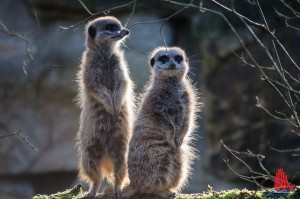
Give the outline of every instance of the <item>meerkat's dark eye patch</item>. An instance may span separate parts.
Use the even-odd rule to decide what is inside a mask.
[[[119,28],[117,24],[108,24],[105,26],[105,30],[107,30],[113,32],[118,30]]]
[[[150,63],[151,66],[153,67],[155,63],[155,59],[153,58],[151,58]]]
[[[180,55],[176,55],[174,58],[175,61],[179,64],[183,61],[183,57]]]
[[[91,38],[95,38],[96,34],[96,28],[94,26],[90,26],[88,29],[88,33]]]
[[[163,64],[164,64],[169,61],[169,57],[167,55],[163,55],[159,57],[158,60],[159,61]]]

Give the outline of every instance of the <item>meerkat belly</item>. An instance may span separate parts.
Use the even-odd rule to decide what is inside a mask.
[[[102,103],[95,100],[90,108],[91,115],[90,116],[92,122],[93,120],[93,124],[95,132],[99,132],[99,133],[103,131],[107,131],[111,130],[113,123],[113,116],[106,112],[106,111]]]
[[[188,103],[185,97],[182,93],[184,92],[182,91],[168,91],[166,92],[162,92],[161,91],[162,95],[156,98],[156,102],[154,106],[154,117],[157,121],[157,122],[161,124],[169,129],[179,128],[183,123],[185,116],[186,118],[186,113],[188,110]]]
[[[103,155],[105,154],[110,157],[114,153],[118,152],[118,149],[124,148],[125,143],[124,142],[126,135],[121,133],[120,128],[122,128],[124,122],[121,118],[119,121],[115,121],[113,117],[104,110],[102,103],[94,102],[93,106],[89,107],[91,108],[90,112],[91,114],[87,117],[89,122],[86,126],[87,131],[84,132],[89,132],[89,136],[86,136],[89,140],[85,145],[87,151],[91,151],[92,154],[96,154],[100,153]]]

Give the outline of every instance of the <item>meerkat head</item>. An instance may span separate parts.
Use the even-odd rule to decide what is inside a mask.
[[[150,65],[152,66],[154,75],[155,76],[160,78],[171,77],[184,78],[187,73],[189,69],[188,62],[185,52],[181,49],[177,47],[158,47],[151,53],[150,60]]]
[[[104,17],[100,17],[88,23],[86,27],[86,31],[87,43],[88,47],[93,47],[97,46],[101,47],[106,46],[112,46],[116,45],[119,41],[123,40],[130,33],[130,31],[123,27],[118,19],[114,17],[108,16]]]

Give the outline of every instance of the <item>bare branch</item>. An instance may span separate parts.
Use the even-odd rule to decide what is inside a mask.
[[[16,37],[24,41],[26,46],[26,58],[23,62],[22,67],[24,74],[27,75],[27,71],[26,68],[30,62],[31,61],[34,59],[30,46],[30,42],[29,38],[30,36],[38,31],[39,31],[39,22],[38,17],[36,12],[34,13],[37,24],[37,28],[30,33],[28,34],[21,34],[12,30],[9,30],[5,24],[0,20],[0,32],[1,32],[11,37]]]
[[[95,14],[91,12],[84,3],[80,0],[78,0],[83,7],[88,13],[88,14],[92,15]]]
[[[126,23],[125,23],[124,27],[128,27],[127,26],[129,22],[129,21],[133,15],[135,11],[137,2],[137,0],[135,0],[132,10],[128,18],[127,19]]]
[[[300,31],[300,29],[291,25],[288,23],[288,19],[285,19],[285,22],[286,26],[295,30]]]
[[[255,181],[255,179],[274,180],[274,176],[272,176],[268,170],[265,167],[262,162],[265,158],[265,156],[261,154],[255,154],[249,150],[246,151],[248,152],[242,152],[236,151],[230,148],[223,143],[223,140],[220,140],[221,143],[227,151],[231,153],[233,156],[247,167],[251,173],[255,174],[257,176],[244,176],[237,173],[234,169],[229,166],[228,161],[227,163],[225,162],[234,173],[243,179],[254,183],[260,186],[260,184]],[[245,156],[256,158],[260,166],[264,171],[267,174],[265,174],[258,172],[253,171],[248,164],[247,164],[240,158],[235,154],[242,155],[247,155]],[[294,186],[296,185],[292,184],[290,184]]]
[[[248,168],[250,172],[256,175],[257,176],[244,176],[237,173],[234,169],[230,167],[228,163],[227,164],[232,171],[241,178],[254,183],[258,185],[258,186],[262,186],[256,181],[256,179],[273,180],[274,178],[270,173],[264,166],[262,163],[262,161],[265,157],[263,155],[259,154],[255,154],[248,150],[248,152],[241,152],[233,150],[223,143],[223,140],[220,140],[221,143],[226,150],[230,153],[239,161]],[[236,154],[241,155],[245,155],[249,157],[255,157],[258,161],[261,167],[267,174],[267,175],[265,174],[253,171],[249,165],[245,163],[242,159],[237,156]]]
[[[14,132],[16,133],[12,133],[4,135],[0,135],[0,139],[8,137],[17,135],[18,132]]]
[[[243,160],[239,158],[236,154],[241,155],[245,155],[249,157],[257,157],[255,156],[254,155],[249,153],[250,152],[242,152],[236,151],[232,149],[231,149],[226,145],[224,144],[223,140],[220,140],[221,143],[225,149],[233,155],[233,156],[247,167],[251,173],[257,174],[260,175],[265,176],[267,175],[257,172],[253,171],[248,164],[246,164]]]
[[[280,0],[283,4],[284,6],[285,4],[285,8],[286,7],[293,13],[295,17],[300,17],[300,12],[297,11],[293,8],[287,3],[286,4],[285,0]]]
[[[226,161],[224,158],[224,161],[225,163],[232,172],[239,177],[244,180],[255,184],[259,187],[262,188],[264,188],[261,184],[257,182],[257,179],[263,179],[265,180],[264,176],[248,176],[242,175],[240,174],[236,171],[230,166],[228,158]]]
[[[274,151],[282,153],[289,153],[300,152],[300,148],[286,149],[278,149],[272,146],[271,145],[269,141],[268,144],[268,145],[270,148],[271,149]]]
[[[161,26],[159,31],[163,41],[165,47],[167,47],[167,46],[164,35],[163,34],[163,28],[170,19],[184,10],[192,5],[193,1],[194,0],[191,0],[188,4],[184,4],[184,7],[175,12],[167,17],[163,19],[156,20],[144,22],[138,22],[134,23],[128,27],[130,28],[137,25],[143,24],[147,24],[163,22],[163,24]],[[169,0],[165,0],[163,1],[167,1]]]
[[[191,0],[189,4],[179,4],[181,5],[185,6],[184,7],[177,11],[167,17],[162,19],[149,21],[143,22],[137,22],[130,25],[129,28],[133,27],[134,26],[142,24],[146,24],[157,23],[162,22],[166,23],[166,21],[167,21],[176,15],[181,12],[185,9],[193,5],[193,3],[192,5],[193,0]],[[172,1],[166,0],[162,0],[167,2],[171,2],[173,3]]]
[[[289,121],[289,119],[285,117],[284,118],[280,117],[277,116],[273,114],[265,107],[259,102],[259,98],[257,96],[256,98],[256,105],[258,108],[262,108],[267,114],[274,118],[278,120]]]
[[[59,26],[59,31],[67,30],[77,28],[78,26],[83,24],[93,18],[98,16],[102,14],[105,14],[113,10],[122,8],[130,5],[136,2],[136,0],[132,1],[129,1],[131,2],[124,4],[110,8],[103,11],[97,12],[98,13],[93,13],[88,17],[77,23],[67,27],[61,26]]]
[[[288,15],[281,13],[283,12],[279,12],[276,8],[274,10],[276,14],[280,17],[287,19],[294,19],[297,17],[291,16],[286,16]]]
[[[40,151],[36,148],[38,147],[36,147],[29,141],[27,136],[26,136],[21,133],[22,131],[22,129],[19,130],[19,131],[12,133],[4,135],[0,135],[0,139],[13,136],[18,136],[20,138],[30,146],[33,150],[38,151]]]
[[[270,31],[270,30],[266,24],[261,24],[253,21],[237,12],[227,7],[220,3],[215,0],[206,0],[212,3],[218,7],[228,12],[233,14],[241,19],[243,19],[246,23],[259,29],[263,31],[278,45],[279,45],[282,50],[286,55],[294,66],[300,71],[300,68],[293,59],[282,44],[274,34],[274,31]]]

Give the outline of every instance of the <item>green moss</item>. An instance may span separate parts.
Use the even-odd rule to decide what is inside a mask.
[[[35,199],[75,199],[80,198],[81,195],[82,197],[83,191],[82,193],[81,185],[77,185],[77,186],[71,189],[69,189],[63,192],[58,192],[58,193],[47,196],[48,195],[37,195],[32,198]]]
[[[300,199],[300,187],[296,187],[295,192],[285,193],[281,193],[275,192],[271,189],[262,190],[258,191],[250,191],[246,189],[240,190],[236,189],[225,191],[216,192],[209,186],[209,190],[205,192],[197,194],[178,194],[174,199],[269,199],[273,198],[290,199]],[[83,192],[80,185],[73,188],[68,190],[47,196],[48,195],[37,195],[32,198],[35,199],[78,199],[83,196]],[[133,197],[136,198],[144,198],[142,199],[149,198],[147,199],[155,198],[157,199],[158,197],[145,196]],[[96,199],[104,199],[109,198],[105,196],[99,195]]]

